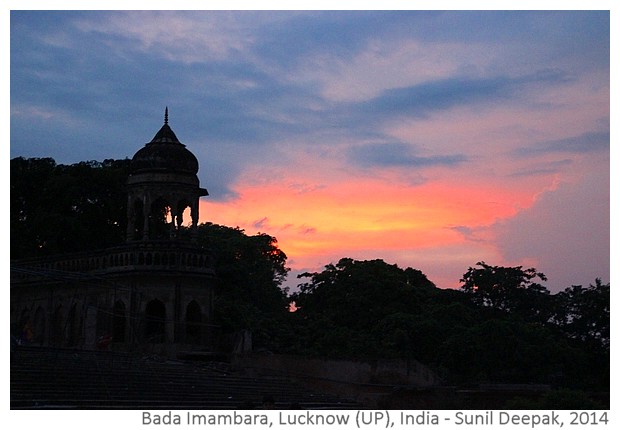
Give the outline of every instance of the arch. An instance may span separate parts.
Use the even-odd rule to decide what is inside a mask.
[[[80,317],[77,311],[77,304],[73,304],[70,309],[67,316],[66,333],[66,340],[68,346],[75,346],[79,345],[81,330]]]
[[[145,326],[144,330],[145,340],[150,343],[163,343],[166,337],[165,333],[166,311],[164,303],[157,299],[153,299],[146,305],[145,314]]]
[[[151,203],[149,215],[149,239],[166,239],[170,238],[172,230],[174,226],[173,214],[173,209],[169,201],[163,198],[159,198]]]
[[[142,199],[137,198],[128,206],[128,227],[127,232],[128,240],[140,240],[144,238],[144,228],[145,220],[144,209],[144,205]]]
[[[124,303],[122,300],[118,300],[114,303],[113,310],[112,333],[112,341],[121,343],[125,342],[126,336],[125,337],[127,323],[126,320],[126,308]]]
[[[63,340],[64,338],[63,334],[63,330],[64,322],[62,305],[58,305],[55,309],[52,316],[50,338],[50,344],[53,346],[62,346]]]
[[[19,329],[20,331],[18,335],[20,343],[24,344],[28,344],[32,342],[33,338],[33,331],[31,315],[29,308],[24,308],[21,313],[19,321]]]
[[[193,299],[186,307],[185,320],[185,326],[186,330],[185,337],[187,343],[194,344],[200,344],[202,339],[202,312],[199,304]]]
[[[44,345],[45,341],[46,315],[44,310],[40,305],[35,312],[33,327],[33,342],[39,345]]]
[[[176,221],[175,223],[177,228],[184,227],[190,227],[192,224],[191,211],[192,203],[187,199],[182,199],[177,202],[176,214]]]

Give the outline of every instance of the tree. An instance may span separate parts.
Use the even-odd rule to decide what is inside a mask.
[[[279,349],[280,338],[287,335],[286,320],[289,302],[286,290],[281,287],[289,270],[286,266],[286,254],[278,246],[276,238],[263,233],[252,236],[247,236],[242,229],[207,223],[198,225],[198,243],[211,249],[215,255],[215,267],[217,278],[215,312],[216,321],[222,328],[225,333],[232,333],[239,330],[245,329],[252,330],[254,345],[259,348]]]
[[[403,269],[380,260],[359,261],[344,257],[336,264],[328,264],[322,272],[300,274],[299,278],[308,280],[299,285],[299,291],[291,296],[299,309],[295,314],[298,327],[303,327],[300,342],[306,342],[299,348],[310,353],[321,353],[331,356],[352,358],[397,356],[404,357],[412,350],[406,346],[412,341],[410,327],[420,322],[413,315],[422,312],[423,306],[434,293],[436,288],[421,271],[411,268]]]
[[[533,281],[537,278],[544,282],[548,278],[534,268],[525,269],[521,266],[512,267],[492,266],[482,262],[478,262],[475,268],[470,267],[460,280],[463,284],[460,289],[467,294],[475,304],[513,313],[533,321],[546,322],[550,317],[550,310],[549,292],[544,286]]]
[[[123,243],[126,223],[126,195],[124,189],[127,178],[130,160],[111,160],[82,162],[71,165],[57,165],[52,158],[26,159],[20,157],[11,160],[11,258],[22,258],[96,249]]]
[[[309,278],[309,282],[299,284],[299,293],[294,294],[292,298],[300,308],[303,314],[311,313],[324,315],[339,325],[360,329],[367,329],[388,313],[415,311],[420,305],[419,297],[428,294],[435,287],[421,271],[409,268],[403,270],[396,265],[391,265],[381,260],[358,261],[348,258],[343,258],[336,265],[330,264],[326,266],[324,271],[319,273],[302,273],[298,278]]]
[[[580,340],[609,351],[610,341],[610,284],[603,284],[601,279],[596,279],[595,284],[585,288],[580,285],[574,285],[557,294],[554,321],[569,337]]]
[[[10,167],[10,220],[11,242],[11,258],[21,258],[34,255],[43,243],[40,239],[38,230],[41,226],[38,221],[42,210],[44,194],[46,190],[46,184],[56,168],[56,162],[51,158],[39,158],[27,159],[20,157],[11,160]]]

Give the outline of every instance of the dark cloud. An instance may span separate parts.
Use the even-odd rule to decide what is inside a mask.
[[[506,76],[501,76],[486,78],[451,78],[428,82],[408,87],[391,89],[385,91],[377,97],[362,103],[347,106],[344,110],[356,112],[367,119],[383,119],[387,117],[400,116],[424,117],[432,112],[448,109],[457,106],[485,103],[510,102],[529,85],[544,83],[550,84],[563,83],[569,79],[563,71],[546,69],[529,75],[514,78]]]
[[[457,232],[463,236],[467,240],[471,242],[485,243],[489,241],[480,237],[479,238],[481,230],[484,230],[484,227],[479,227],[475,228],[463,225],[447,227],[449,229]]]
[[[260,230],[265,228],[268,227],[269,223],[269,218],[267,217],[260,218],[262,219],[256,221],[252,224],[254,228],[255,228],[260,231]]]
[[[545,163],[534,163],[525,167],[520,168],[508,176],[518,178],[521,177],[525,177],[556,174],[560,172],[565,168],[575,162],[571,159],[563,159]]]
[[[349,149],[348,154],[350,159],[355,163],[365,167],[403,167],[418,168],[436,166],[453,166],[462,163],[466,161],[466,157],[461,154],[449,155],[421,156],[415,155],[415,151],[411,146],[404,143],[382,143],[378,144],[370,144],[355,146]]]
[[[547,153],[583,153],[601,151],[610,151],[610,132],[589,132],[576,136],[560,139],[539,142],[530,146],[516,149],[515,154],[524,156],[537,155]]]
[[[312,235],[316,233],[317,232],[317,228],[313,227],[305,226],[307,225],[303,225],[299,227],[298,230],[302,235]]]

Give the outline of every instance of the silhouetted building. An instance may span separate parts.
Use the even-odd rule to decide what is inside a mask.
[[[136,152],[131,162],[127,185],[128,203],[126,244],[120,246],[94,251],[11,262],[11,334],[21,342],[37,345],[94,349],[138,350],[170,355],[183,351],[213,349],[214,333],[211,324],[214,288],[214,261],[211,251],[197,245],[195,237],[199,215],[199,198],[207,195],[207,190],[200,187],[197,175],[199,167],[197,159],[178,139],[168,124],[168,112],[166,107],[164,124],[149,143]]]

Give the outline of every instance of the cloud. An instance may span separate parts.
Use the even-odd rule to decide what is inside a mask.
[[[610,270],[610,227],[609,170],[605,168],[598,171],[591,171],[577,181],[560,183],[555,189],[542,193],[533,206],[510,219],[503,220],[492,227],[496,235],[497,246],[506,261],[515,264],[533,264],[549,278],[549,286],[556,291],[572,285],[590,285],[598,276],[605,282],[609,282]]]
[[[580,135],[540,142],[534,145],[518,149],[514,152],[519,155],[538,155],[546,153],[583,153],[599,151],[609,151],[610,147],[610,131],[603,132],[587,132]]]
[[[510,106],[523,108],[528,102],[522,94],[542,85],[549,87],[568,84],[572,79],[561,71],[551,70],[541,70],[541,71],[518,77],[500,76],[485,78],[449,78],[426,82],[407,87],[388,89],[372,99],[360,102],[332,103],[331,107],[321,112],[322,117],[329,120],[328,126],[348,133],[359,138],[383,137],[382,130],[401,121],[416,120],[420,122],[429,120],[431,116],[449,112],[458,108],[466,108],[473,115],[501,106],[504,110]]]
[[[564,72],[552,70],[541,70],[540,72],[516,78],[501,76],[486,78],[451,78],[436,80],[408,87],[387,90],[377,97],[361,105],[361,109],[368,112],[405,113],[421,116],[430,111],[445,109],[458,105],[501,100],[507,101],[527,85],[544,83],[551,84],[568,82]]]
[[[317,233],[317,228],[313,227],[309,227],[305,225],[301,225],[298,229],[298,230],[301,235],[312,235],[316,233]]]
[[[486,227],[472,227],[464,225],[459,225],[455,226],[451,226],[446,228],[457,232],[462,235],[464,239],[470,242],[489,243],[488,237],[484,237],[484,234],[487,229]]]
[[[545,176],[558,174],[575,162],[571,159],[563,159],[547,162],[538,162],[529,164],[526,166],[518,168],[515,172],[509,174],[509,177],[516,178],[520,178],[532,176]]]
[[[449,155],[421,156],[415,155],[414,150],[411,145],[403,143],[381,143],[377,144],[368,144],[351,147],[348,152],[350,157],[354,162],[363,167],[405,167],[418,168],[434,166],[454,166],[465,162],[466,158],[463,154]]]
[[[117,54],[123,51],[137,50],[172,61],[177,61],[187,64],[221,61],[244,52],[251,48],[254,42],[252,31],[256,26],[251,24],[250,13],[240,13],[236,14],[225,11],[200,12],[196,11],[130,11],[99,13],[83,12],[73,23],[74,27],[83,34],[91,34],[105,41]]]
[[[338,23],[338,27],[326,25],[325,17],[321,17],[320,32],[299,33],[307,36],[304,41],[298,43],[296,35],[286,34],[278,42],[291,40],[294,61],[286,61],[294,67],[290,80],[315,82],[326,99],[335,102],[357,102],[371,99],[390,89],[408,87],[440,79],[504,76],[516,77],[529,74],[543,63],[547,67],[573,71],[608,65],[608,44],[605,38],[609,30],[609,15],[605,13],[580,14],[555,11],[551,13],[516,11],[455,12],[450,11],[399,12],[330,14],[331,24]],[[314,50],[296,51],[298,45],[315,45]],[[579,42],[575,43],[574,31],[580,31]],[[326,43],[312,43],[313,39]],[[540,43],[542,38],[548,43]]]
[[[268,217],[264,217],[259,220],[256,221],[251,225],[255,228],[259,230],[263,229],[267,226],[269,225],[269,219]]]

